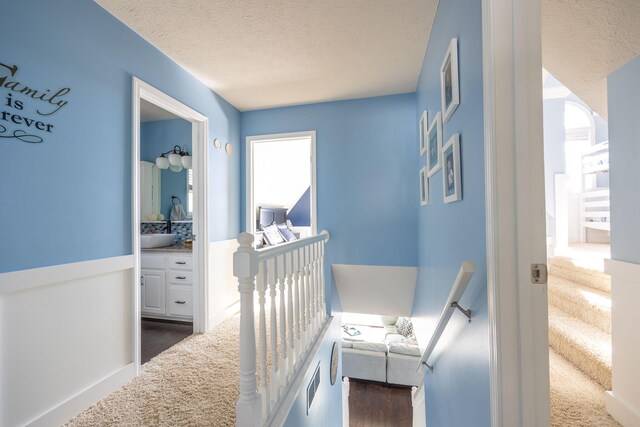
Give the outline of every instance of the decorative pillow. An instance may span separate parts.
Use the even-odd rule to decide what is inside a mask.
[[[263,228],[264,233],[264,237],[267,243],[272,246],[285,242],[285,239],[280,232],[276,224],[275,223],[270,225]]]
[[[410,337],[414,335],[413,331],[413,327],[410,319],[406,317],[399,317],[396,323],[396,326],[398,330],[398,333],[406,337]]]
[[[285,240],[289,242],[298,240],[297,238],[291,229],[284,223],[280,224],[276,224],[279,231],[284,238]]]

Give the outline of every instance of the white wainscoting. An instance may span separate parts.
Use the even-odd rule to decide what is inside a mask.
[[[239,245],[236,239],[213,242],[209,244],[209,273],[210,281],[208,291],[208,312],[209,318],[207,324],[207,329],[210,330],[232,315],[240,312],[240,295],[238,291],[238,283],[237,279],[233,274],[233,255]]]
[[[132,287],[133,255],[0,274],[0,426],[42,425],[60,425],[134,377],[132,337],[133,322]]]
[[[638,339],[638,325],[640,325],[640,311],[637,306],[640,301],[640,265],[616,260],[605,260],[605,271],[612,276],[612,335],[613,357],[612,361],[613,387],[612,391],[607,392],[606,399],[607,411],[619,422],[626,427],[635,427],[640,426],[640,343]]]

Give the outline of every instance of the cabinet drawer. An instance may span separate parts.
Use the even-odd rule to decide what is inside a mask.
[[[169,300],[167,301],[168,315],[185,316],[191,317],[193,314],[193,291],[191,287],[170,286],[169,291]]]
[[[192,285],[193,281],[192,271],[169,270],[168,274],[169,282],[173,284],[177,284]]]
[[[172,256],[168,258],[168,267],[169,269],[192,270],[192,257],[188,256]]]
[[[141,269],[165,269],[165,257],[163,256],[145,255],[141,255]]]

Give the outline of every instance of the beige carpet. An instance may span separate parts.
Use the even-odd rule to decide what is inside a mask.
[[[157,356],[143,366],[141,375],[110,395],[69,422],[68,426],[218,426],[235,426],[235,407],[239,394],[239,314],[227,320],[207,334],[193,335]]]
[[[605,390],[593,381],[560,355],[550,348],[551,417],[551,427],[585,427],[589,426],[600,427],[622,427],[606,413],[604,398]]]

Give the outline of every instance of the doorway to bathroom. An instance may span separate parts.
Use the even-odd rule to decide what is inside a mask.
[[[134,77],[133,84],[133,117],[132,218],[133,250],[136,260],[133,296],[134,326],[133,335],[134,351],[133,358],[137,369],[160,353],[196,332],[204,332],[206,315],[206,284],[208,279],[207,258],[206,188],[207,178],[207,118],[181,103]]]

